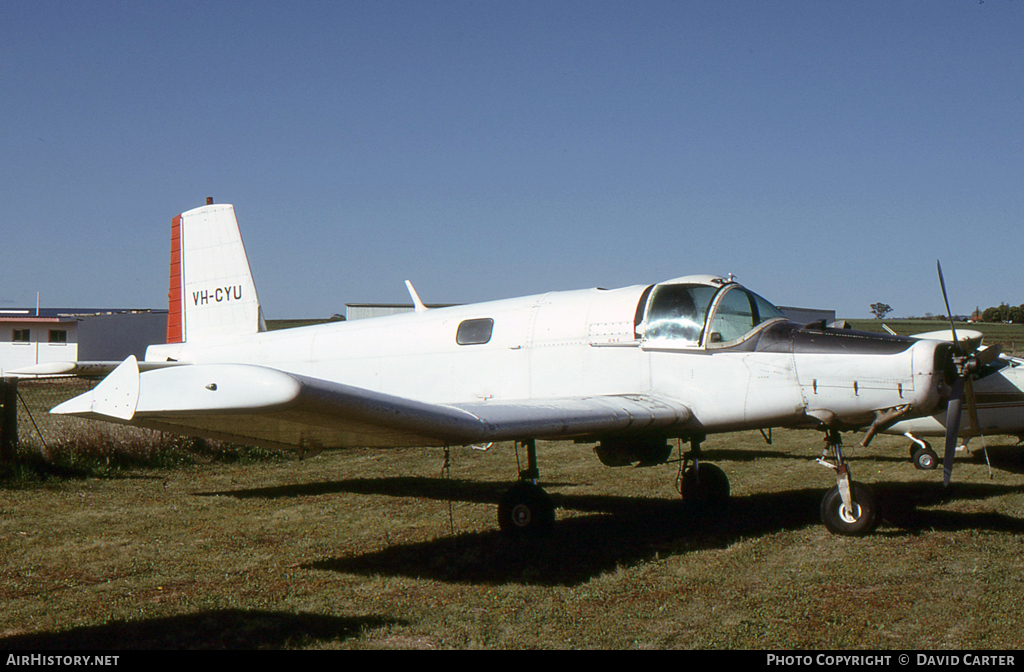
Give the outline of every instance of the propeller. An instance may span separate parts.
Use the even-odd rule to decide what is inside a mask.
[[[943,484],[948,486],[951,478],[954,455],[960,427],[964,394],[966,388],[969,415],[973,426],[977,427],[977,414],[971,378],[979,369],[997,358],[1001,350],[999,345],[990,346],[982,350],[976,350],[972,353],[966,352],[957,337],[940,262],[937,260],[937,269],[944,302],[951,327],[953,355],[953,362],[956,368],[956,378],[952,383],[950,397],[947,404],[945,446],[943,464]]]

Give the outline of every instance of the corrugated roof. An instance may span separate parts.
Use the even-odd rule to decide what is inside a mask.
[[[167,313],[167,309],[129,308],[41,308],[13,308],[0,308],[0,321],[58,321],[87,316],[122,314],[136,314],[140,313],[153,314],[162,314]]]

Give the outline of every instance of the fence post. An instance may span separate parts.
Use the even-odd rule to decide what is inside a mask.
[[[1,378],[0,383],[0,464],[9,464],[13,463],[18,442],[17,413],[18,403],[17,384],[18,378]]]

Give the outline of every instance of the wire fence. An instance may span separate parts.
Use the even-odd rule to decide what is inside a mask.
[[[50,409],[93,388],[99,382],[94,379],[70,378],[21,379],[17,385],[17,435],[16,460],[42,460],[49,463],[86,459],[125,462],[148,462],[158,455],[181,448],[183,438],[152,430],[49,413]]]
[[[48,378],[44,379],[23,379],[18,382],[18,427],[19,449],[34,449],[48,458],[48,445],[58,445],[70,434],[79,430],[88,422],[77,418],[51,414],[49,410],[63,402],[91,389],[94,385],[93,380],[81,378]]]
[[[256,461],[286,459],[292,458],[280,451],[221,441],[208,440],[120,424],[49,413],[52,408],[95,387],[99,379],[67,378],[20,379],[16,385],[17,427],[17,443],[11,456],[0,455],[0,474],[12,472],[8,463],[27,466],[42,473],[112,473],[134,468],[160,468],[216,462]],[[0,440],[9,430],[4,422],[0,422]]]

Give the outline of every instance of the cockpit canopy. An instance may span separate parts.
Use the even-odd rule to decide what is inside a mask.
[[[644,319],[637,333],[652,345],[668,345],[672,347],[721,347],[740,342],[766,322],[786,317],[777,307],[758,295],[735,283],[718,279],[716,284],[682,282],[656,285],[647,300]]]

